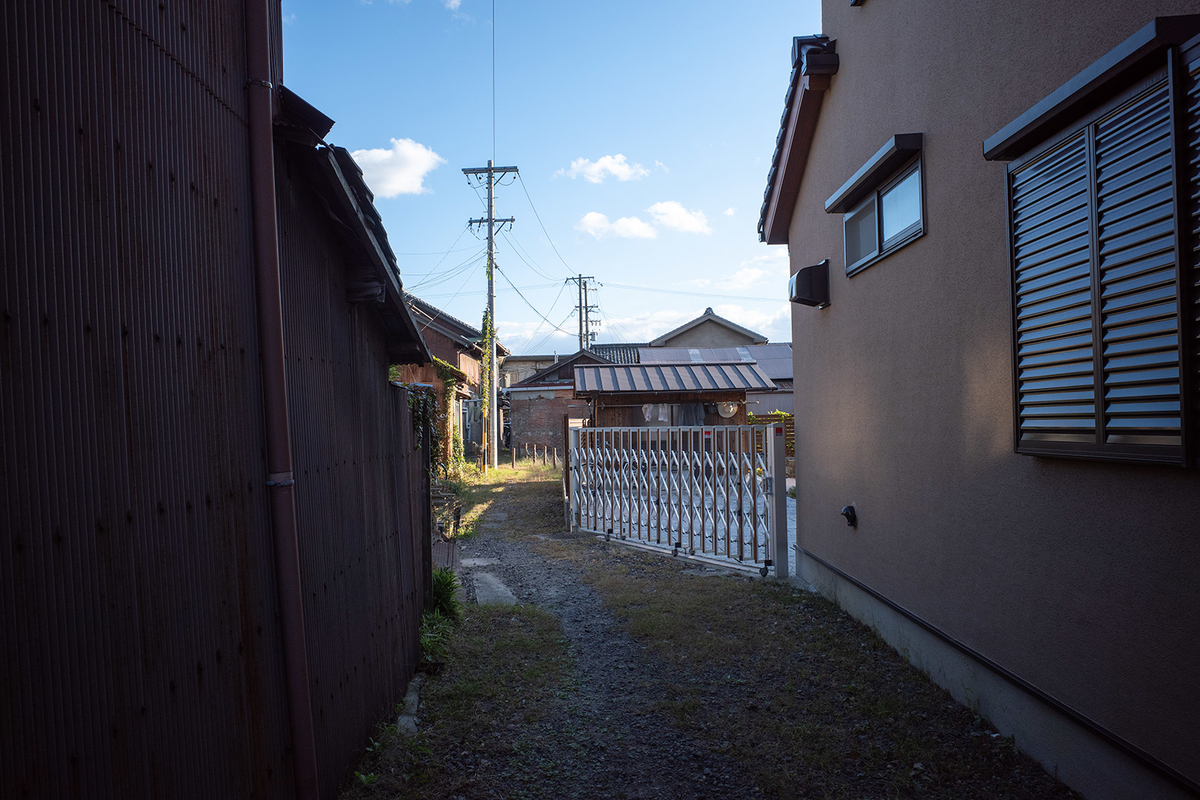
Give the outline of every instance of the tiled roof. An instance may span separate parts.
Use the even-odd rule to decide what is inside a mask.
[[[600,356],[617,364],[639,364],[639,348],[648,347],[648,343],[604,343],[591,345],[590,350]]]

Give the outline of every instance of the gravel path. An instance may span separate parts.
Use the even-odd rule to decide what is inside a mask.
[[[709,747],[679,731],[655,706],[665,699],[661,685],[652,679],[666,668],[626,635],[592,588],[582,582],[579,572],[569,562],[546,559],[526,543],[505,538],[509,522],[501,502],[482,517],[480,536],[461,545],[467,595],[473,602],[480,572],[495,576],[524,604],[534,604],[556,615],[570,643],[578,689],[565,703],[562,713],[544,723],[546,736],[530,737],[543,743],[534,760],[553,765],[538,776],[528,776],[545,796],[595,798],[735,798],[760,796],[756,789],[740,779],[740,770],[728,757],[712,753]],[[566,539],[569,533],[549,538]]]

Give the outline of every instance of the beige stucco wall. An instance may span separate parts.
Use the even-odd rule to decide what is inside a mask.
[[[1032,458],[1012,453],[1011,345],[1003,165],[982,160],[981,142],[1157,15],[1197,13],[1200,3],[1177,0],[1002,1],[960,3],[824,0],[822,32],[836,39],[842,65],[827,94],[790,231],[792,269],[831,259],[831,307],[819,310],[796,306],[793,313],[799,544],[1195,780],[1200,780],[1200,695],[1195,684],[1200,648],[1200,471]],[[823,213],[823,202],[894,133],[923,132],[927,235],[849,280],[844,274],[841,217]],[[850,530],[838,512],[854,503],[860,524]]]
[[[755,344],[756,340],[711,320],[707,320],[673,337],[659,346],[672,347],[691,347],[702,348],[735,347]]]

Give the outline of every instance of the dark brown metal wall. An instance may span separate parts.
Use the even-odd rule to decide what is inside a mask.
[[[45,0],[6,4],[0,15],[0,605],[0,798],[290,797],[292,777],[270,525],[267,513],[244,100],[245,42],[242,0],[198,0],[186,3]],[[395,699],[415,655],[420,538],[411,537],[412,523],[380,509],[397,506],[411,517],[408,489],[422,481],[420,458],[404,456],[412,438],[407,404],[375,368],[383,338],[372,321],[346,309],[328,322],[328,382],[314,366],[318,348],[303,345],[292,383],[298,415],[297,464],[318,476],[297,475],[310,612],[308,623],[327,797],[386,703]],[[337,305],[313,283],[289,296],[291,309]],[[334,448],[319,443],[321,429],[355,444]]]
[[[242,81],[244,54],[241,3],[231,1],[190,4],[93,2],[10,3],[3,12],[4,124],[0,157],[3,275],[0,291],[0,422],[4,500],[0,574],[3,616],[0,796],[54,797],[285,796],[292,780],[283,747],[287,741],[269,528],[263,500],[262,440]]]
[[[347,261],[344,239],[302,175],[304,166],[281,155],[276,164],[284,283],[284,316],[288,353],[289,402],[292,424],[308,648],[323,795],[329,795],[362,755],[362,744],[402,697],[420,653],[418,636],[423,590],[422,537],[415,536],[413,513],[427,495],[405,390],[387,383],[388,359],[384,349],[384,331],[371,304],[351,304],[346,301]]]

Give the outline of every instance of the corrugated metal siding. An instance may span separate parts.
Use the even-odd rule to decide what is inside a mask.
[[[0,190],[3,325],[0,337],[0,467],[5,485],[0,562],[2,605],[0,795],[7,797],[286,797],[291,790],[270,536],[262,485],[261,381],[258,369],[242,81],[244,54],[240,3],[177,4],[9,3],[2,14],[4,82]]]
[[[656,364],[575,366],[575,387],[577,392],[629,392],[633,393],[666,392],[734,391],[775,388],[772,383],[754,363],[694,364]]]
[[[243,85],[245,76],[242,2],[9,3],[0,14],[0,259],[0,731],[0,798],[288,798],[293,792],[271,529],[267,507]],[[358,756],[366,732],[397,697],[418,650],[414,614],[425,586],[420,574],[428,525],[419,497],[426,480],[422,458],[412,454],[411,419],[403,392],[386,386],[378,322],[311,284],[289,275],[288,319],[325,313],[324,333],[293,331],[292,398],[297,413],[298,495],[325,797]]]
[[[418,632],[423,592],[421,538],[413,532],[430,530],[413,514],[425,505],[414,499],[427,495],[421,471],[407,468],[417,463],[406,390],[388,384],[384,331],[371,305],[346,302],[347,259],[324,207],[303,181],[303,167],[280,156],[277,167],[289,387],[308,648],[323,795],[330,796],[361,755],[363,743],[402,696],[419,657]]]

